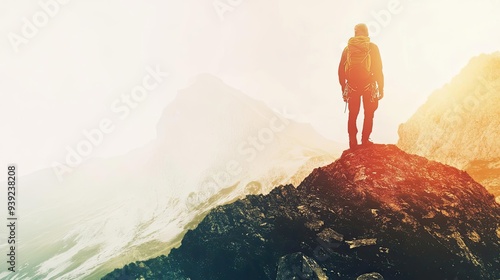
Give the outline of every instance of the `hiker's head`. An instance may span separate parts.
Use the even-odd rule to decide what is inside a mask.
[[[357,24],[354,28],[355,34],[355,36],[369,36],[368,29],[367,25],[363,23],[359,23],[361,24]]]

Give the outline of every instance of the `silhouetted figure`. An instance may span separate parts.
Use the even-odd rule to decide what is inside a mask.
[[[339,81],[342,87],[344,101],[348,103],[349,113],[348,123],[349,145],[351,149],[357,147],[357,127],[356,122],[360,109],[361,100],[363,101],[364,115],[364,120],[361,141],[363,145],[373,144],[369,138],[372,131],[374,114],[375,111],[378,107],[378,100],[382,99],[384,95],[384,78],[382,70],[382,63],[378,46],[370,41],[367,25],[363,24],[359,24],[354,27],[355,32],[355,36],[349,39],[348,45],[343,51],[338,71],[339,77]]]

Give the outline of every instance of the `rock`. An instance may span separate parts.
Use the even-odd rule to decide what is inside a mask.
[[[328,278],[321,268],[316,262],[315,260],[299,252],[291,254],[281,257],[279,261],[277,275],[276,280],[328,280]]]
[[[130,265],[112,272],[102,279],[137,279],[144,275],[146,279],[259,279],[272,280],[278,277],[285,278],[299,266],[304,273],[314,272],[311,277],[327,277],[331,279],[355,279],[368,271],[383,272],[384,278],[413,280],[430,279],[500,279],[500,207],[489,192],[463,171],[419,156],[407,154],[393,145],[374,145],[351,151],[345,151],[339,159],[330,165],[316,169],[297,187],[289,185],[275,188],[268,195],[251,195],[242,200],[213,209],[194,230],[187,232],[180,247],[171,251],[169,255],[145,261],[143,266]],[[366,178],[359,180],[360,169]]]
[[[376,245],[377,238],[373,238],[371,239],[363,239],[350,241],[346,241],[346,242],[349,246],[350,249],[352,249],[364,246]]]
[[[448,84],[433,93],[424,105],[420,107],[410,119],[399,127],[399,136],[398,147],[409,153],[415,154],[465,170],[477,181],[482,184],[500,200],[500,146],[497,142],[500,137],[500,77],[500,52],[487,55],[481,55],[472,59],[466,67]]]
[[[364,274],[358,277],[356,280],[384,280],[383,276],[381,274],[374,272],[375,273],[370,273]]]
[[[317,235],[319,238],[325,242],[334,242],[336,241],[341,242],[344,240],[344,236],[341,234],[329,228],[325,228]]]

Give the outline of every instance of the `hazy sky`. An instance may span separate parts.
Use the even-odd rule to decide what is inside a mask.
[[[209,72],[252,97],[262,100],[278,111],[290,110],[303,121],[309,122],[323,135],[333,140],[346,142],[346,119],[338,85],[337,70],[341,52],[357,22],[369,23],[372,41],[379,45],[384,65],[386,80],[386,96],[376,114],[373,141],[393,143],[397,141],[397,126],[408,119],[433,91],[448,82],[473,56],[500,50],[499,27],[500,1],[491,0],[469,1],[439,1],[381,0],[366,1],[298,0],[229,0],[145,1],[118,0],[102,1],[54,0],[28,1],[5,0],[0,2],[0,77],[2,100],[0,104],[0,166],[15,162],[25,172],[50,166],[54,161],[64,162],[67,147],[74,147],[84,137],[81,131],[96,129],[105,118],[111,120],[115,127],[92,152],[91,156],[113,156],[143,145],[156,137],[156,125],[162,111],[191,78],[200,73]],[[156,70],[169,73],[135,105],[123,119],[112,108],[124,103],[122,95],[128,95]]]

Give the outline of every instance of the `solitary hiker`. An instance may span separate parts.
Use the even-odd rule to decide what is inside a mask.
[[[377,45],[370,42],[367,25],[363,24],[357,24],[354,29],[355,33],[354,37],[350,38],[347,46],[343,51],[338,71],[340,85],[342,86],[343,97],[344,101],[348,103],[349,113],[348,123],[349,145],[350,149],[354,149],[358,146],[357,137],[357,128],[356,121],[360,110],[361,98],[363,102],[364,114],[364,119],[361,142],[362,145],[368,145],[373,144],[369,138],[372,131],[374,114],[375,111],[378,107],[378,100],[382,99],[384,95],[384,78],[382,70],[382,64],[379,50]]]

